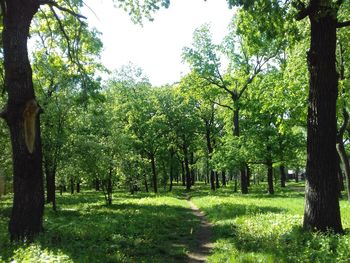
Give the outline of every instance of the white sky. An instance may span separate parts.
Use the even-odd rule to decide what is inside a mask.
[[[127,13],[120,9],[113,7],[112,0],[86,0],[85,2],[90,8],[94,10],[95,15],[85,7],[83,14],[88,17],[89,25],[97,28],[102,34],[101,38],[104,45],[104,49],[102,55],[102,63],[109,69],[113,70],[131,62],[142,68],[144,72],[149,78],[152,84],[158,86],[169,83],[170,84],[180,80],[180,77],[189,71],[188,66],[182,63],[181,55],[183,47],[191,45],[193,31],[201,25],[205,23],[210,23],[215,42],[220,42],[227,32],[227,27],[233,15],[234,11],[229,9],[226,0],[172,0],[169,9],[161,9],[155,14],[153,22],[145,21],[143,27],[133,24]]]

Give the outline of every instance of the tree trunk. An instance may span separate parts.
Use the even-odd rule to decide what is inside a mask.
[[[241,193],[244,194],[248,194],[248,187],[247,180],[246,171],[245,167],[242,167],[240,170],[241,187]]]
[[[350,174],[350,164],[345,150],[343,141],[337,143],[337,148],[339,156],[342,162],[344,167],[344,171],[346,180],[346,184],[348,197],[348,201],[350,202],[350,182],[349,178]],[[341,174],[341,170],[339,168],[340,172]]]
[[[309,102],[307,126],[308,126],[307,137],[307,158],[305,193],[304,228],[321,231],[331,230],[337,233],[343,232],[341,221],[338,194],[338,167],[336,147],[336,104],[338,89],[338,78],[335,65],[336,37],[336,10],[332,7],[330,1],[324,1],[323,6],[316,6],[314,12],[309,16],[311,24],[311,45],[308,54],[308,67],[310,76],[309,89]],[[321,3],[318,3],[322,1],[316,1],[316,5]]]
[[[6,9],[2,10],[3,18],[3,30],[2,39],[4,59],[5,79],[5,88],[8,94],[7,106],[1,115],[6,121],[10,130],[13,158],[13,185],[14,189],[13,204],[9,225],[10,236],[11,240],[31,240],[43,229],[42,224],[42,219],[44,207],[44,196],[42,162],[42,152],[39,117],[40,107],[36,104],[32,79],[32,70],[28,59],[27,42],[31,20],[39,7],[39,1],[30,1],[12,0],[3,2]]]
[[[234,188],[233,190],[236,194],[238,190],[238,177],[237,173],[235,173],[234,178]]]
[[[226,186],[226,175],[225,171],[222,171],[222,185],[225,186]]]
[[[173,180],[174,174],[173,176],[174,171],[173,166],[173,158],[175,153],[172,149],[170,152],[170,163],[169,168],[170,180],[169,191],[172,191],[173,185]]]
[[[251,175],[251,171],[247,163],[246,165],[246,169],[247,183],[247,187],[250,187],[251,177],[250,179]]]
[[[95,181],[95,190],[98,191],[100,190],[100,182],[99,178],[96,178]]]
[[[76,184],[76,192],[79,193],[80,193],[80,182],[79,180]]]
[[[286,178],[285,167],[282,163],[282,165],[280,165],[280,177],[281,187],[283,187],[283,189],[286,185],[285,186]]]
[[[217,189],[220,188],[219,179],[219,175],[217,171],[215,171],[215,177],[216,187]]]
[[[210,178],[211,190],[215,190],[214,191],[216,190],[215,183],[215,173],[212,169],[210,172]]]
[[[75,191],[74,186],[74,180],[72,177],[70,180],[70,186],[71,194],[74,194],[74,189]]]
[[[55,192],[56,188],[55,183],[55,177],[56,171],[55,167],[51,167],[46,161],[45,164],[46,181],[47,197],[46,202],[48,203],[52,203],[53,209],[55,212],[56,210],[56,198]]]
[[[268,186],[268,190],[269,194],[274,194],[273,176],[273,169],[272,162],[271,160],[267,160],[266,162],[267,168],[267,176]]]
[[[192,184],[191,175],[189,167],[188,150],[186,146],[183,146],[184,160],[185,165],[186,181],[186,190],[190,190]]]
[[[144,182],[145,190],[148,194],[149,190],[148,187],[147,178],[146,174],[144,174]]]
[[[182,185],[184,186],[186,185],[186,181],[185,168],[184,161],[181,161],[181,169],[182,181]]]
[[[157,185],[157,176],[155,162],[155,158],[154,154],[152,154],[150,155],[152,170],[152,178],[154,193],[157,193],[158,192]]]

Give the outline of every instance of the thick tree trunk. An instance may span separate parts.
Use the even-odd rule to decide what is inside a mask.
[[[308,119],[307,146],[307,158],[305,193],[304,228],[309,229],[315,229],[319,231],[324,231],[331,230],[338,233],[343,231],[341,221],[338,194],[338,167],[336,147],[336,104],[338,89],[337,85],[338,78],[335,65],[336,37],[336,11],[331,6],[330,0],[326,2],[322,8],[318,6],[309,17],[311,22],[311,45],[308,54],[308,64],[310,79]]]
[[[155,193],[159,192],[158,191],[157,184],[158,179],[157,181],[157,176],[155,162],[155,157],[152,153],[152,155],[150,155],[151,162],[152,172],[152,181],[154,192]]]
[[[268,190],[269,194],[274,194],[273,176],[273,169],[272,162],[271,160],[267,160],[266,162],[267,170],[267,176],[268,186]]]
[[[285,186],[286,178],[285,167],[282,163],[279,168],[280,168],[280,177],[281,187],[283,187],[283,189],[286,185]]]
[[[30,240],[42,230],[42,220],[44,205],[43,172],[42,169],[42,152],[39,117],[39,107],[35,100],[32,78],[32,70],[28,59],[27,42],[31,20],[39,8],[38,1],[31,1],[11,0],[4,3],[6,9],[2,10],[3,18],[3,29],[2,40],[4,56],[5,80],[5,88],[8,94],[8,99],[6,108],[1,114],[8,124],[10,131],[13,155],[13,172],[14,178],[13,182],[14,190],[13,205],[9,226],[10,236],[11,240]]]

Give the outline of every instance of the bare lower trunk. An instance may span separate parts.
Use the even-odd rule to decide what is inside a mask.
[[[325,6],[319,7],[309,16],[311,24],[311,45],[308,54],[308,65],[310,78],[307,143],[307,159],[305,193],[304,228],[325,231],[331,230],[338,233],[343,232],[340,215],[340,210],[338,196],[338,167],[336,147],[336,133],[337,129],[336,120],[336,103],[338,91],[338,78],[335,65],[336,35],[336,20],[334,14],[336,11],[332,5],[326,1]]]
[[[44,205],[43,172],[42,169],[42,150],[39,117],[40,108],[35,100],[32,78],[32,70],[28,59],[27,40],[31,21],[39,6],[37,1],[29,1],[14,0],[3,3],[6,9],[2,10],[3,20],[3,29],[2,40],[4,60],[5,78],[5,88],[8,94],[8,99],[6,108],[1,114],[8,124],[10,131],[13,155],[13,185],[14,189],[13,206],[9,226],[10,236],[12,240],[30,240],[42,230],[42,220]]]

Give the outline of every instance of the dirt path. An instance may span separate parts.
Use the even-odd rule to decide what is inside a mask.
[[[191,250],[191,251],[188,255],[189,259],[188,262],[191,263],[206,262],[207,257],[210,253],[210,251],[213,247],[213,243],[211,243],[212,239],[212,230],[213,226],[206,219],[204,213],[200,211],[196,205],[191,201],[191,197],[187,195],[186,199],[189,204],[193,214],[200,220],[200,227],[196,230],[195,235],[195,243]]]

